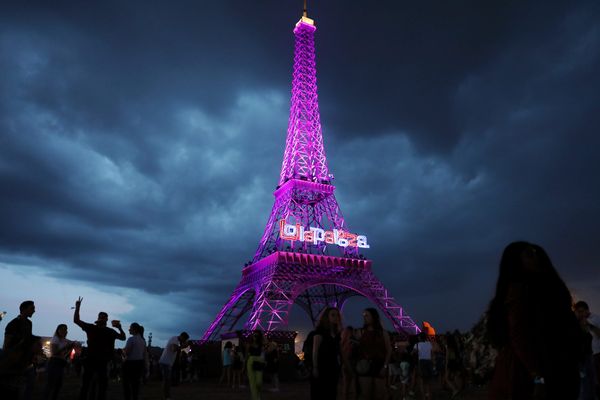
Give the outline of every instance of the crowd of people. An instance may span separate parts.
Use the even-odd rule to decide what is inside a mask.
[[[428,327],[416,336],[405,336],[385,330],[378,312],[374,307],[362,310],[362,327],[344,326],[341,310],[335,307],[326,307],[319,317],[314,330],[307,335],[298,362],[310,379],[310,399],[346,400],[433,399],[444,393],[446,398],[459,398],[469,386],[487,387],[488,399],[600,400],[600,318],[591,313],[589,305],[581,300],[574,303],[569,291],[541,246],[525,242],[515,242],[506,247],[501,258],[496,292],[485,315],[468,334],[456,332],[437,335]],[[44,399],[59,399],[67,360],[78,361],[82,369],[79,399],[106,399],[111,366],[118,355],[123,396],[126,400],[140,398],[140,385],[154,369],[160,371],[164,399],[170,399],[173,376],[193,380],[198,374],[197,344],[193,345],[186,331],[169,339],[159,358],[154,359],[144,337],[144,327],[136,322],[129,324],[129,339],[118,320],[112,320],[110,328],[108,313],[100,312],[94,324],[80,320],[81,297],[75,302],[73,322],[87,334],[87,347],[67,339],[68,327],[63,323],[58,325],[50,342],[50,354],[45,366]],[[261,400],[264,374],[269,378],[271,391],[278,393],[281,347],[268,333],[253,331],[239,337],[238,344],[226,340],[220,352],[222,373],[217,383],[235,390],[248,387],[252,400]],[[19,308],[19,315],[6,325],[3,348],[0,357],[0,391],[3,399],[31,399],[36,378],[35,358],[42,350],[41,338],[32,334],[31,318],[35,311],[34,301],[24,301]],[[116,340],[126,342],[121,349],[115,350]]]
[[[107,389],[110,369],[116,354],[120,359],[121,372],[119,376],[123,389],[124,400],[135,400],[139,399],[141,381],[150,371],[150,358],[144,334],[144,327],[134,321],[129,327],[130,338],[127,338],[119,320],[111,321],[112,328],[108,326],[108,313],[99,311],[97,319],[93,324],[80,320],[80,311],[83,298],[79,297],[75,304],[73,322],[87,334],[87,346],[83,349],[78,342],[67,339],[68,327],[63,323],[58,325],[50,342],[49,355],[45,367],[46,378],[43,393],[44,400],[54,400],[59,399],[65,371],[69,359],[78,360],[78,366],[82,369],[79,399],[86,400],[90,398],[102,400],[107,398]],[[37,365],[36,361],[42,353],[42,344],[41,337],[33,335],[31,318],[35,312],[35,303],[29,300],[21,303],[19,315],[7,324],[5,329],[4,342],[0,359],[0,391],[3,399],[31,399],[36,379]],[[184,332],[169,340],[158,362],[165,378],[163,385],[165,399],[169,398],[171,379],[170,370],[179,351],[187,346],[188,334]],[[115,340],[127,341],[122,349],[115,351]]]
[[[427,331],[415,336],[405,337],[391,335],[383,328],[378,311],[372,307],[363,310],[363,326],[357,329],[350,326],[342,327],[341,313],[337,308],[331,307],[325,310],[319,319],[315,330],[309,334],[303,348],[305,361],[311,371],[311,399],[332,399],[341,398],[345,400],[364,399],[419,398],[428,399],[433,397],[432,388],[448,393],[448,397],[455,398],[463,391],[468,382],[477,383],[475,365],[470,362],[468,348],[470,337],[457,332],[437,335]]]
[[[458,397],[467,384],[491,378],[488,389],[488,398],[494,400],[524,399],[595,400],[600,398],[599,384],[600,380],[600,321],[590,313],[588,304],[583,301],[573,302],[572,296],[543,248],[531,243],[520,241],[508,244],[502,255],[495,295],[486,314],[480,340],[471,340],[468,350],[461,335],[453,334],[437,337],[422,332],[418,340],[392,346],[388,333],[383,329],[377,310],[370,308],[363,311],[364,322],[362,329],[343,328],[340,311],[334,307],[326,309],[319,321],[307,348],[312,366],[311,383],[311,399],[335,399],[341,374],[343,398],[352,398],[352,391],[362,399],[388,399],[391,390],[399,388],[401,399],[415,394],[423,399],[432,399],[431,380],[437,375],[440,383],[436,387],[448,390],[452,398]],[[478,359],[493,360],[493,368],[482,368]]]

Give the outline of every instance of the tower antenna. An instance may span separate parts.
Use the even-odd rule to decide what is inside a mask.
[[[307,14],[307,0],[304,0],[303,16],[304,17],[308,17]]]

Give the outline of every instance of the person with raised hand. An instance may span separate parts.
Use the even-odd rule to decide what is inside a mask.
[[[106,399],[106,394],[108,382],[108,367],[109,361],[113,359],[115,340],[125,340],[126,336],[119,320],[112,320],[112,326],[118,329],[118,332],[112,329],[107,326],[108,316],[107,312],[99,312],[97,320],[94,324],[87,323],[80,319],[80,309],[83,298],[79,297],[75,304],[74,321],[82,330],[86,332],[88,349],[86,358],[83,365],[84,369],[81,388],[79,396],[80,400],[87,400],[89,388],[93,378],[96,377],[97,387],[97,399],[102,400]]]

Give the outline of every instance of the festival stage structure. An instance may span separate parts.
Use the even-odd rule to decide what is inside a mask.
[[[220,334],[232,331],[245,316],[244,330],[283,331],[287,328],[290,311],[294,302],[304,309],[314,324],[320,311],[329,305],[340,307],[352,296],[364,296],[374,303],[392,323],[396,331],[403,335],[416,334],[421,330],[404,311],[372,271],[372,261],[364,258],[360,251],[370,247],[366,236],[350,233],[334,194],[333,176],[329,171],[324,148],[318,102],[314,40],[315,22],[308,17],[305,8],[303,16],[294,27],[295,45],[291,106],[285,151],[278,185],[274,193],[275,202],[260,243],[252,261],[243,267],[241,281],[203,336],[203,340],[219,340]]]

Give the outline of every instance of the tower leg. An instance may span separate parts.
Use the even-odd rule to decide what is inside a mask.
[[[222,330],[227,331],[231,331],[242,316],[252,309],[253,300],[255,296],[254,290],[245,286],[239,285],[222,308],[215,319],[205,333],[202,339],[205,340],[218,340]]]
[[[253,305],[251,315],[245,327],[247,330],[255,330],[259,329],[265,331],[287,329],[289,310],[294,301],[290,298],[289,283],[284,281],[270,280],[261,285],[258,291],[258,296]]]

